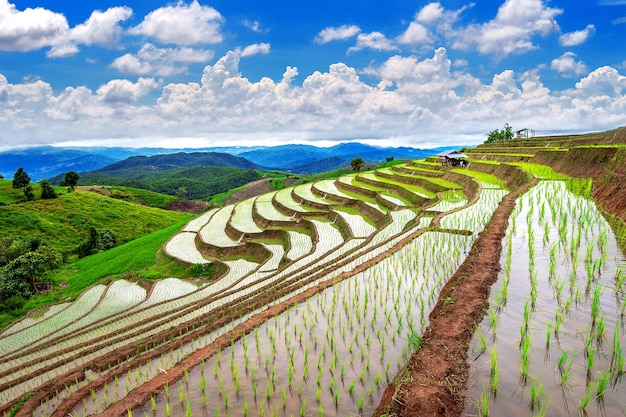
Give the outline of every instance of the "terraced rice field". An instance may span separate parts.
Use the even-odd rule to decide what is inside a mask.
[[[462,261],[508,191],[502,178],[469,170],[444,171],[435,164],[414,162],[387,169],[297,186],[246,200],[205,213],[189,223],[164,246],[165,253],[183,263],[214,266],[215,275],[191,282],[182,277],[163,279],[147,289],[134,282],[122,281],[94,286],[75,301],[54,308],[37,319],[27,318],[0,332],[0,411],[5,413],[23,398],[22,413],[37,416],[100,416],[309,415],[370,415],[390,382],[419,345],[440,290]]]

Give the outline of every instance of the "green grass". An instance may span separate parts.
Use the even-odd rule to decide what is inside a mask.
[[[520,167],[523,170],[538,178],[552,180],[563,180],[571,178],[555,171],[551,167],[544,165],[535,163],[521,162],[509,162],[508,164]]]
[[[224,206],[229,198],[236,192],[245,188],[247,186],[243,186],[232,189],[228,190],[228,191],[216,194],[211,196],[208,202],[210,206]]]
[[[73,253],[78,245],[88,236],[89,228],[110,229],[116,234],[120,243],[124,243],[184,220],[193,218],[190,214],[158,209],[118,200],[95,193],[78,191],[64,194],[55,199],[16,203],[0,207],[0,237],[15,238],[36,237],[48,242],[54,247],[65,254]]]
[[[12,180],[0,179],[0,205],[5,205],[17,203],[25,201],[23,189],[19,188],[15,190],[12,186]],[[39,183],[29,183],[33,190],[36,200],[40,199],[41,189]],[[53,187],[58,195],[66,193],[66,188],[64,187],[53,186]]]
[[[177,197],[137,188],[121,186],[110,186],[112,193],[111,197],[123,200],[146,205],[150,207],[164,208],[167,203],[177,200]]]
[[[506,188],[503,180],[491,174],[480,172],[482,171],[476,171],[468,169],[462,169],[456,168],[451,171],[470,176],[474,178],[478,181],[484,183],[496,186],[502,188]]]

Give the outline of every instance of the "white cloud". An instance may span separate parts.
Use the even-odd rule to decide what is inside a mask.
[[[566,52],[558,58],[553,59],[551,63],[551,69],[556,71],[565,76],[577,75],[581,75],[587,72],[587,68],[585,64],[581,61],[575,62],[576,54],[572,52]]]
[[[398,49],[385,35],[379,32],[374,32],[367,34],[359,34],[357,37],[357,45],[348,49],[349,52],[362,50],[365,49],[370,49],[382,51],[392,51]]]
[[[153,75],[166,76],[183,73],[187,71],[187,64],[205,62],[213,57],[213,52],[205,50],[195,49],[187,47],[167,48],[159,48],[152,44],[146,42],[136,55],[130,54],[126,54],[116,59],[111,63],[111,67],[125,74],[144,75]]]
[[[440,19],[444,16],[444,10],[439,2],[433,2],[423,7],[418,13],[416,17],[417,21],[425,23],[432,23]]]
[[[39,49],[57,44],[67,33],[69,29],[68,23],[66,19],[63,15],[40,7],[34,8],[27,8],[22,11],[18,10],[14,4],[10,4],[7,0],[0,0],[0,50],[25,52]]]
[[[43,8],[27,9],[20,11],[6,0],[0,0],[0,50],[8,50],[26,52],[47,47],[52,47],[47,53],[47,57],[64,57],[74,55],[79,51],[78,45],[96,45],[107,48],[117,47],[122,34],[122,29],[118,23],[127,20],[132,14],[132,9],[125,7],[116,7],[110,8],[105,11],[94,11],[90,17],[83,23],[70,28],[64,15]]]
[[[243,50],[240,51],[240,55],[243,57],[251,56],[259,54],[265,54],[263,55],[269,54],[271,47],[269,43],[257,43],[259,44],[254,44],[246,46]]]
[[[120,79],[110,81],[94,91],[82,86],[69,87],[57,93],[45,81],[11,84],[0,74],[0,128],[4,133],[0,138],[0,147],[15,146],[21,143],[60,143],[69,138],[81,138],[83,144],[132,144],[136,146],[150,146],[172,137],[178,147],[193,142],[195,147],[221,144],[256,144],[322,141],[327,144],[337,140],[370,139],[368,143],[403,144],[417,146],[424,143],[435,145],[461,139],[466,144],[482,142],[483,134],[508,122],[515,128],[529,127],[538,131],[566,131],[611,129],[626,124],[626,77],[610,66],[599,68],[579,80],[571,90],[551,91],[541,82],[537,69],[520,74],[506,69],[485,82],[462,68],[452,71],[450,59],[445,48],[438,48],[431,56],[424,58],[397,55],[376,66],[370,66],[363,72],[380,80],[378,86],[372,86],[360,79],[358,70],[341,62],[331,64],[326,71],[304,75],[302,83],[294,83],[299,69],[287,66],[281,79],[276,81],[265,77],[253,83],[239,71],[240,53],[230,52],[205,68],[201,79],[194,82],[161,85],[152,78],[140,78],[135,81]]]
[[[474,24],[448,34],[453,38],[453,48],[466,49],[475,44],[478,51],[483,54],[492,54],[498,57],[502,57],[512,54],[520,54],[536,48],[533,39],[536,35],[545,36],[560,30],[555,17],[562,13],[561,9],[547,7],[542,0],[506,0],[504,4],[499,8],[496,17],[492,20],[483,24]]]
[[[397,38],[398,42],[402,44],[428,44],[432,43],[432,39],[427,28],[423,25],[417,22],[411,22],[409,26],[405,32]]]
[[[568,33],[562,34],[559,39],[561,45],[567,47],[580,45],[586,42],[589,37],[595,34],[595,26],[592,24],[588,24],[585,29]]]
[[[258,20],[250,21],[246,19],[242,21],[242,26],[246,27],[254,32],[261,33],[263,32],[263,29],[261,28],[261,24]]]
[[[132,9],[125,7],[112,7],[103,12],[95,10],[85,23],[78,25],[71,29],[70,34],[70,38],[77,43],[87,45],[96,45],[111,48],[117,47],[122,33],[122,29],[119,25],[119,22],[124,21],[131,17],[132,13]]]
[[[626,89],[626,76],[622,76],[616,69],[608,66],[604,66],[597,69],[592,72],[586,77],[581,79],[576,85],[576,91],[579,95],[590,96],[607,96],[617,98],[623,100],[622,94]]]
[[[131,103],[136,101],[145,96],[155,89],[159,87],[160,84],[152,78],[140,78],[136,83],[123,79],[118,79],[112,80],[98,88],[96,92],[97,96],[101,97],[106,103]]]
[[[152,37],[163,43],[182,45],[211,44],[220,43],[223,37],[220,31],[223,18],[219,12],[210,6],[202,6],[195,0],[187,5],[180,1],[174,6],[168,6],[157,9],[149,13],[139,25],[129,30],[129,34],[141,35]]]
[[[359,27],[355,25],[344,25],[337,27],[328,27],[319,32],[315,39],[316,43],[324,44],[332,41],[339,40],[343,40],[351,38],[359,34],[361,31]]]
[[[132,14],[132,9],[125,7],[114,7],[103,12],[95,10],[92,14],[85,22],[70,29],[52,48],[46,55],[50,57],[64,57],[74,55],[78,52],[78,45],[95,45],[107,48],[114,48],[118,47],[123,31],[119,23],[128,19]]]

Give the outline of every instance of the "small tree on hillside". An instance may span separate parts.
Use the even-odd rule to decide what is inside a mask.
[[[74,171],[70,171],[65,174],[64,179],[60,184],[62,186],[66,186],[70,192],[74,190],[80,178],[79,174]]]
[[[357,157],[352,159],[351,164],[352,168],[355,172],[359,172],[363,165],[364,165],[364,161],[361,157]]]
[[[509,140],[513,138],[513,133],[512,128],[507,122],[502,130],[496,129],[488,133],[486,141],[483,143],[491,143],[495,141],[505,140]]]
[[[24,188],[28,186],[30,182],[30,178],[27,173],[26,173],[22,167],[19,167],[14,174],[12,183],[12,187],[16,189],[19,188]]]
[[[30,185],[26,185],[28,186],[24,187],[24,195],[27,201],[30,201],[35,200],[35,195],[33,191],[33,189]]]
[[[41,199],[52,199],[57,197],[56,193],[54,189],[50,184],[48,181],[44,180],[40,182],[41,190]]]

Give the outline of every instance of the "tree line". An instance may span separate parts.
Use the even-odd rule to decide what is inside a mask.
[[[31,183],[31,179],[22,167],[19,167],[13,175],[12,188],[17,189],[22,189],[26,200],[31,201],[35,199],[35,195]],[[39,184],[41,189],[40,198],[43,199],[52,199],[57,197],[56,192],[50,183],[46,180],[42,180]],[[60,186],[67,186],[69,192],[74,190],[80,177],[79,174],[73,171],[70,171],[65,174],[65,177]]]

